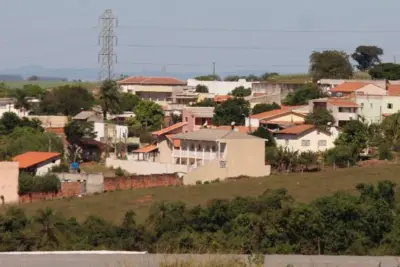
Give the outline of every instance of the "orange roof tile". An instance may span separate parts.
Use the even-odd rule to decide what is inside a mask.
[[[344,107],[358,107],[360,106],[356,103],[350,100],[342,99],[330,99],[329,98],[328,103],[335,106]]]
[[[400,96],[400,85],[388,85],[388,95],[391,96]]]
[[[125,79],[118,82],[118,84],[131,84],[150,85],[186,85],[186,82],[180,80],[172,77],[148,77],[139,76],[135,77],[130,77]]]
[[[287,128],[276,132],[278,134],[291,134],[296,135],[300,134],[304,132],[312,129],[316,127],[315,126],[310,124],[302,124],[304,125],[299,125],[292,127]]]
[[[181,145],[181,140],[179,139],[175,139],[173,138],[174,134],[170,134],[165,136],[171,141],[169,142],[172,142],[175,148],[179,148]]]
[[[232,96],[230,95],[216,95],[218,96],[214,96],[214,101],[217,102],[222,102],[227,101],[227,100],[232,98]]]
[[[355,91],[363,87],[364,87],[370,83],[354,82],[346,82],[337,86],[332,89],[331,88],[331,92],[343,92],[350,93]]]
[[[159,148],[155,145],[149,145],[138,149],[132,152],[135,153],[148,153],[153,151]]]
[[[282,108],[284,109],[280,108],[282,109],[278,109],[265,112],[257,114],[251,115],[250,118],[255,119],[264,119],[276,116],[285,114],[290,112],[290,109]]]
[[[235,126],[235,130],[236,128],[240,133],[247,134],[252,132],[258,129],[257,128],[257,127],[240,126]],[[222,130],[231,130],[231,126],[227,125],[221,125],[223,126],[219,126],[215,129]]]
[[[60,156],[61,154],[60,153],[52,152],[27,152],[23,154],[21,154],[13,158],[13,161],[19,162],[19,168],[23,169],[31,167],[46,161]]]
[[[152,132],[152,134],[158,136],[166,134],[172,131],[180,128],[186,125],[188,123],[186,122],[181,122],[174,124],[166,128],[162,129],[161,130]]]
[[[273,120],[273,121],[264,120],[260,120],[260,123],[265,124],[271,124],[288,125],[299,125],[304,124],[304,121],[297,121],[293,122],[285,121],[277,121]]]

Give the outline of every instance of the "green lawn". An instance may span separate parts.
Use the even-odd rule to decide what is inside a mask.
[[[79,85],[89,89],[99,84],[96,82],[78,82],[66,81],[68,82],[60,81],[44,81],[46,80],[40,81],[41,80],[37,81],[8,81],[4,82],[5,85],[11,88],[21,88],[25,85],[31,84],[35,85],[39,85],[41,87],[45,89],[61,86],[66,85]]]
[[[290,194],[299,201],[308,202],[318,197],[325,196],[341,190],[355,192],[355,185],[359,183],[375,183],[381,180],[390,180],[400,184],[400,164],[385,164],[380,166],[357,168],[330,170],[318,173],[296,173],[285,175],[274,175],[263,178],[256,178],[187,187],[175,187],[131,190],[114,192],[79,198],[47,201],[21,205],[29,214],[33,214],[36,210],[47,206],[66,216],[73,216],[81,220],[92,214],[99,215],[112,222],[120,222],[124,214],[129,210],[134,210],[137,214],[138,220],[142,222],[146,217],[152,204],[158,201],[183,201],[189,206],[206,204],[209,200],[217,198],[228,199],[238,196],[257,196],[268,189],[287,188]]]

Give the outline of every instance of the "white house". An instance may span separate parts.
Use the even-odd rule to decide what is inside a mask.
[[[17,156],[13,158],[13,162],[14,161],[19,163],[19,169],[33,174],[37,176],[41,176],[45,175],[55,166],[60,165],[61,161],[61,154],[56,152],[27,152]]]
[[[275,141],[276,139],[277,146],[285,147],[292,151],[296,151],[303,152],[310,151],[314,152],[323,151],[330,149],[334,147],[334,142],[339,135],[339,131],[335,127],[331,127],[330,131],[319,130],[316,126],[307,124],[303,124],[287,128],[274,133]]]
[[[243,86],[245,88],[252,88],[252,84],[255,83],[259,83],[257,82],[247,82],[246,79],[240,79],[237,81],[202,81],[194,79],[188,79],[187,81],[187,85],[192,87],[196,87],[198,85],[203,85],[208,87],[209,93],[211,93],[217,95],[226,95],[231,92],[231,91],[237,87]]]

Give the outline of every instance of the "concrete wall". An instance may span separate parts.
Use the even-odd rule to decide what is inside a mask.
[[[358,114],[362,116],[369,122],[378,123],[384,119],[383,114],[391,114],[395,113],[400,110],[400,96],[357,96],[355,100],[360,107],[358,109]]]
[[[248,82],[244,79],[240,79],[237,81],[232,82],[226,81],[201,81],[194,79],[188,79],[187,81],[187,85],[190,86],[196,87],[198,85],[204,85],[208,87],[209,93],[215,94],[218,95],[226,95],[236,88],[242,86],[246,88],[251,88],[254,82]]]
[[[186,185],[192,185],[199,181],[203,182],[217,179],[224,180],[227,178],[231,178],[241,176],[258,177],[270,175],[271,169],[269,165],[265,165],[265,141],[262,139],[247,139],[237,140],[231,139],[233,140],[225,140],[227,145],[226,160],[222,163],[218,158],[205,165],[199,167],[184,175],[183,182]]]
[[[82,194],[82,189],[83,183],[79,182],[62,182],[60,191],[57,193],[33,193],[25,195],[19,196],[19,203],[31,203],[46,200],[58,199],[68,197],[74,197],[78,196]]]
[[[142,175],[158,174],[169,173],[187,173],[188,169],[187,165],[178,165],[170,164],[155,162],[137,161],[129,160],[118,160],[110,158],[106,158],[106,166],[109,167],[117,168],[119,167],[128,172],[133,174]]]
[[[383,88],[373,84],[369,84],[365,86],[357,90],[356,89],[356,94],[360,94],[371,95],[387,95],[387,91]]]
[[[37,166],[36,173],[37,176],[43,176],[47,174],[54,166],[59,166],[62,160],[58,159],[54,162],[51,160],[47,160],[49,161],[44,162]]]
[[[176,174],[160,174],[156,175],[137,175],[126,177],[105,178],[104,183],[104,191],[109,192],[111,191],[122,190],[136,189],[143,188],[166,187],[171,186],[182,186],[182,179]]]
[[[83,194],[89,194],[100,193],[104,191],[104,178],[102,173],[96,174],[89,174],[83,173],[79,174],[75,173],[58,173],[56,174],[59,179],[63,181],[70,181],[74,182],[81,181],[86,181]]]
[[[14,203],[18,202],[19,198],[18,193],[18,189],[19,181],[18,183],[19,171],[19,163],[17,162],[0,162],[0,196],[4,196],[4,202],[7,203]]]

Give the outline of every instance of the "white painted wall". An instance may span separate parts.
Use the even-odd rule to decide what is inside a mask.
[[[9,203],[17,203],[19,200],[18,190],[19,184],[18,178],[19,174],[19,163],[17,162],[0,162],[0,193],[4,198],[4,202],[8,204]]]
[[[120,139],[125,138],[129,137],[128,136],[128,126],[122,125],[116,125],[116,138]]]
[[[304,135],[296,135],[276,134],[275,138],[277,146],[286,147],[290,150],[302,152],[311,151],[315,152],[322,151],[333,148],[335,146],[334,143],[339,133],[337,129],[333,127],[331,130],[331,135],[326,134],[325,132],[314,130]],[[326,141],[326,145],[322,145],[322,141]],[[304,144],[308,143],[309,145]]]
[[[14,104],[3,104],[5,105],[0,105],[0,117],[2,117],[4,113],[9,112],[13,112],[19,116],[20,117],[22,117],[28,114],[28,112],[22,112],[19,110],[14,108]]]
[[[196,87],[198,85],[204,85],[208,87],[209,93],[211,93],[217,95],[226,95],[236,88],[242,86],[246,88],[251,88],[253,83],[256,83],[254,82],[248,82],[244,79],[240,79],[237,81],[232,82],[228,81],[201,81],[194,79],[188,79],[187,81],[187,85],[190,86]]]
[[[130,173],[140,175],[160,174],[167,173],[187,173],[189,168],[188,166],[184,165],[168,164],[156,162],[139,161],[129,160],[119,160],[111,158],[106,158],[106,166],[116,168],[120,167],[122,169]]]
[[[94,122],[94,131],[96,132],[96,136],[95,140],[100,141],[100,137],[101,138],[105,137],[104,127],[105,127],[103,122]]]
[[[60,158],[59,160],[58,158],[54,163],[50,160],[42,163],[37,166],[36,173],[37,176],[43,176],[47,174],[54,166],[59,166],[61,162]]]

